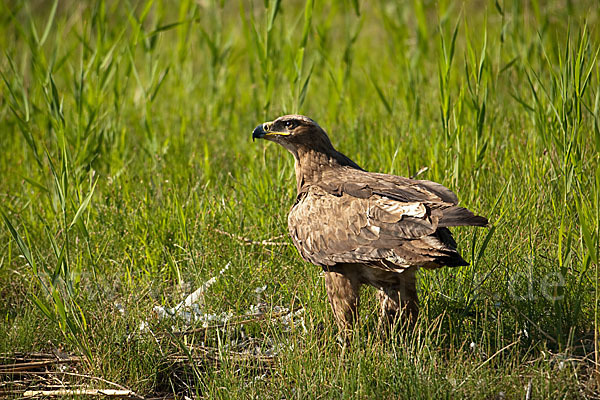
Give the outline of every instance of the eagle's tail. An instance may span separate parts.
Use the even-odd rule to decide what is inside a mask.
[[[480,216],[475,215],[474,213],[467,209],[462,207],[456,206],[452,206],[443,210],[443,214],[438,224],[439,227],[462,226],[487,226],[488,222],[487,218]]]

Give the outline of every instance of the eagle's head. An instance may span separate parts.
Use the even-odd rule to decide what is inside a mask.
[[[314,121],[306,116],[298,115],[287,115],[279,117],[275,120],[258,125],[254,130],[252,136],[253,140],[257,138],[269,140],[277,143],[281,145],[291,152],[296,155],[300,148],[308,148],[314,150],[327,151],[334,151],[333,147],[325,131]]]
[[[285,115],[273,121],[258,125],[254,130],[252,135],[253,139],[259,138],[268,140],[278,143],[294,155],[296,162],[296,172],[299,188],[302,182],[307,182],[315,172],[312,168],[342,167],[346,166],[357,169],[361,169],[356,163],[341,153],[335,150],[326,132],[314,121],[306,116],[298,115]]]

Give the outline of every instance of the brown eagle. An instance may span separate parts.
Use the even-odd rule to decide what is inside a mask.
[[[434,182],[365,171],[345,155],[335,150],[326,132],[313,119],[300,115],[285,115],[271,122],[265,122],[254,129],[252,137],[266,139],[281,145],[294,155],[297,186],[297,197],[288,217],[288,229],[295,246],[305,260],[323,268],[326,288],[337,324],[343,330],[350,328],[358,316],[359,288],[363,283],[377,287],[381,308],[381,318],[393,323],[404,310],[412,321],[418,314],[418,300],[415,275],[419,267],[434,269],[444,266],[454,267],[468,264],[457,251],[455,242],[448,227],[455,226],[487,226],[487,219],[457,205],[457,196],[443,185]]]

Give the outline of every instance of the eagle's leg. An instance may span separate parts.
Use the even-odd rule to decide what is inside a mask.
[[[334,315],[337,324],[341,332],[347,332],[351,329],[358,317],[359,291],[360,282],[356,273],[350,266],[347,270],[339,267],[324,269],[325,279],[325,284],[328,296]]]
[[[380,318],[379,325],[386,329],[392,326],[397,322],[400,315],[400,299],[399,292],[396,287],[386,286],[388,287],[380,287],[377,293],[377,297],[380,303]]]
[[[403,280],[400,286],[400,297],[402,310],[411,323],[415,322],[418,316],[419,308],[419,303],[416,285],[416,269],[411,269],[402,273]]]
[[[416,321],[418,314],[419,305],[416,287],[416,269],[409,269],[401,274],[399,280],[395,283],[389,286],[381,287],[377,294],[380,302],[380,323],[384,323],[390,327],[397,323],[402,313],[411,323]]]

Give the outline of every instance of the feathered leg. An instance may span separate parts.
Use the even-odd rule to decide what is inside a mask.
[[[400,286],[401,308],[409,320],[414,323],[418,317],[419,305],[418,295],[416,285],[416,269],[411,269],[402,274],[403,278],[402,284]]]
[[[400,300],[399,291],[394,287],[380,287],[377,293],[377,295],[380,305],[380,314],[379,325],[386,329],[393,325],[397,322],[400,315]]]
[[[398,320],[402,312],[411,322],[415,322],[417,318],[419,305],[416,287],[416,269],[411,269],[404,272],[400,275],[400,280],[395,284],[380,288],[377,294],[380,302],[380,322],[392,327]]]
[[[325,284],[328,296],[334,315],[335,319],[340,331],[345,332],[349,331],[358,318],[359,290],[360,282],[354,271],[344,271],[337,268],[334,270],[325,270]]]

